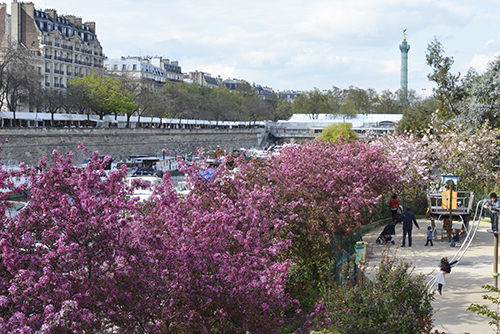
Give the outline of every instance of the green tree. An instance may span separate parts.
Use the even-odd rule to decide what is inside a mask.
[[[476,72],[468,73],[467,77],[471,84],[470,93],[468,97],[461,106],[458,120],[468,128],[474,131],[487,121],[492,127],[500,127],[500,93],[498,90],[500,83],[500,57],[496,57],[488,66],[488,70],[482,75],[478,76]]]
[[[122,113],[126,114],[131,113],[136,109],[136,105],[130,92],[125,89],[123,89],[121,80],[116,78],[108,78],[99,76],[96,72],[91,75],[84,77],[79,77],[68,81],[68,85],[72,85],[79,86],[83,95],[81,103],[87,107],[102,119],[105,115],[113,113]]]
[[[357,114],[355,102],[350,98],[348,97],[340,106],[339,114],[343,116],[345,120],[345,118],[352,118],[356,116]]]
[[[351,101],[354,105],[354,109],[356,113],[371,113],[373,105],[376,100],[376,92],[372,89],[364,90],[360,88],[351,86],[348,89],[344,90],[345,101]]]
[[[377,101],[375,105],[374,112],[378,114],[397,114],[403,112],[399,102],[399,97],[397,93],[394,93],[387,89],[382,91],[380,95],[378,96]]]
[[[208,113],[205,114],[205,118],[208,119],[219,121],[236,120],[242,120],[244,117],[241,112],[242,103],[247,98],[251,98],[252,94],[250,92],[244,93],[237,93],[231,92],[227,87],[223,86],[222,87],[212,88],[210,94],[207,98]]]
[[[432,114],[436,112],[438,103],[433,97],[429,97],[429,98],[419,101],[407,106],[403,110],[403,117],[398,124],[397,131],[407,131],[411,130],[413,131],[425,129],[430,125],[431,119]]]
[[[256,91],[254,86],[251,85],[247,82],[243,82],[239,84],[236,89],[236,93],[244,97],[254,97],[258,95]]]
[[[329,330],[328,333],[335,329],[342,333],[398,333],[402,334],[429,333],[433,326],[432,316],[433,312],[432,302],[434,298],[428,291],[425,285],[426,275],[413,273],[413,267],[408,263],[388,258],[384,258],[371,279],[366,278],[363,271],[367,269],[355,270],[353,265],[346,265],[341,272],[345,283],[343,287],[332,283],[328,284],[328,277],[323,284],[325,293],[323,299],[326,303],[326,313],[322,318],[328,318],[330,324],[326,325],[322,322],[320,328]],[[355,276],[358,283],[353,284]]]
[[[191,108],[193,103],[193,94],[189,92],[189,85],[185,83],[181,83],[167,82],[164,86],[160,94],[162,94],[166,102],[165,111],[165,116],[171,118],[181,118],[186,116],[188,112]]]
[[[310,91],[303,92],[301,95],[294,99],[292,106],[292,110],[294,114],[306,114],[312,119],[317,119],[319,114],[326,114],[331,113],[331,110],[327,95],[322,93],[316,87],[314,90]]]
[[[276,109],[272,112],[271,119],[274,121],[283,120],[287,120],[293,115],[292,104],[284,99],[280,99],[278,103]]]
[[[352,130],[352,125],[349,123],[337,123],[329,126],[323,129],[318,139],[324,142],[337,143],[341,141],[346,142],[351,140],[356,139],[356,132]]]
[[[329,105],[330,105],[331,111],[334,114],[339,114],[340,112],[341,105],[343,101],[344,97],[344,91],[341,89],[333,85],[332,89],[327,92]]]
[[[265,103],[258,95],[254,97],[248,97],[244,99],[241,108],[243,114],[246,121],[254,122],[254,126],[256,121],[265,120],[269,114],[267,107],[268,107]]]
[[[437,87],[433,88],[434,96],[438,103],[438,108],[440,112],[439,117],[445,119],[449,119],[454,117],[459,114],[458,105],[467,95],[467,80],[460,80],[461,73],[455,74],[451,74],[451,68],[454,62],[453,57],[444,56],[445,51],[441,43],[436,38],[427,46],[426,62],[432,69],[432,73],[428,74],[428,79],[435,82]]]

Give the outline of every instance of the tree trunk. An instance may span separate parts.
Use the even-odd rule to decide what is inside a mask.
[[[130,119],[132,115],[133,114],[127,114],[127,119],[126,128],[130,128]]]

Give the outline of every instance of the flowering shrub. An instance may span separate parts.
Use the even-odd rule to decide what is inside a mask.
[[[286,222],[283,230],[292,243],[284,255],[293,262],[286,286],[292,297],[299,300],[303,309],[307,312],[314,309],[318,295],[321,272],[330,267],[332,255],[340,249],[332,242],[333,236],[351,234],[360,227],[367,215],[361,215],[361,212],[370,212],[383,194],[389,192],[396,175],[384,155],[384,151],[378,147],[360,142],[334,144],[315,141],[299,147],[292,146],[284,147],[279,154],[266,160],[248,164],[239,164],[240,170],[250,187],[266,188],[270,190],[274,204],[273,209],[266,210],[266,214],[283,218]]]
[[[6,217],[0,237],[0,333],[91,333],[100,332],[119,333],[192,332],[273,333],[280,326],[282,310],[291,303],[284,290],[289,264],[286,259],[278,259],[280,252],[288,246],[287,242],[271,236],[271,231],[280,229],[282,221],[264,215],[266,208],[272,208],[269,192],[236,187],[240,197],[229,199],[214,185],[211,194],[194,192],[182,201],[171,191],[168,182],[147,203],[139,203],[137,198],[130,197],[134,190],[126,187],[123,181],[126,175],[125,168],[106,175],[96,153],[87,168],[73,168],[70,156],[65,158],[54,152],[50,169],[45,158],[40,163],[38,172],[33,168],[25,171],[30,177],[30,202],[27,208],[11,219]]]
[[[167,299],[161,311],[161,318],[165,328],[182,332],[192,332],[273,333],[281,326],[283,312],[293,302],[284,291],[290,265],[289,261],[279,256],[290,244],[279,237],[279,232],[283,227],[285,221],[267,212],[273,212],[274,204],[269,189],[251,188],[241,179],[241,175],[232,175],[223,167],[216,171],[210,180],[205,179],[198,165],[184,166],[183,170],[189,175],[193,189],[181,202],[167,187],[160,187],[157,195],[146,206],[151,205],[149,210],[143,211],[137,219],[145,228],[144,237],[151,240],[148,244],[161,272],[162,293]]]
[[[498,159],[497,146],[500,130],[491,128],[485,125],[472,133],[467,132],[459,126],[454,125],[450,128],[442,127],[435,127],[432,122],[429,129],[418,133],[391,134],[379,138],[375,143],[386,151],[389,158],[401,175],[401,181],[398,185],[399,191],[414,192],[424,191],[437,186],[441,180],[435,178],[440,174],[444,175],[449,174],[460,176],[459,189],[464,190],[470,190],[481,193],[484,187],[496,180],[495,166]]]
[[[382,194],[390,189],[395,175],[380,147],[362,143],[330,143],[314,142],[301,147],[287,147],[279,155],[262,162],[245,163],[237,159],[234,171],[221,165],[209,179],[203,177],[199,165],[184,166],[192,191],[185,197],[176,196],[167,177],[144,204],[132,196],[134,188],[148,185],[135,183],[130,187],[125,186],[126,168],[106,174],[103,170],[106,161],[100,161],[96,151],[86,169],[72,167],[72,154],[65,158],[54,152],[50,168],[46,159],[42,159],[37,169],[24,167],[15,172],[30,176],[30,186],[24,186],[30,193],[30,204],[14,218],[5,218],[0,234],[0,333],[91,333],[98,332],[121,333],[182,333],[191,332],[270,333],[282,331],[288,316],[295,314],[305,331],[311,330],[314,318],[328,309],[316,303],[320,273],[330,262],[332,236],[351,233],[364,222],[360,211],[370,211]],[[15,190],[7,172],[0,171],[0,186]],[[0,192],[0,214],[5,207],[7,195]],[[304,301],[301,314],[297,299]]]
[[[64,158],[54,151],[51,168],[47,167],[47,159],[42,159],[39,165],[40,173],[34,168],[25,171],[30,177],[30,204],[13,219],[5,219],[0,239],[1,255],[1,278],[0,333],[23,332],[27,333],[39,331],[62,333],[108,331],[118,324],[125,331],[148,324],[149,318],[148,311],[156,302],[142,297],[151,293],[148,277],[149,270],[143,254],[143,245],[131,241],[137,238],[134,234],[135,222],[122,213],[134,211],[134,201],[127,201],[127,190],[122,182],[127,170],[112,172],[106,177],[96,153],[86,169],[72,167],[71,156]]]

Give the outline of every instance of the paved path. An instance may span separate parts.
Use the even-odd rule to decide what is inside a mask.
[[[477,315],[466,310],[471,303],[487,304],[481,297],[486,291],[480,288],[484,284],[493,284],[493,278],[491,274],[493,270],[493,235],[486,232],[486,229],[490,228],[490,223],[483,221],[480,226],[473,243],[469,248],[458,265],[453,268],[451,274],[446,275],[446,285],[443,289],[443,296],[437,294],[433,305],[435,310],[434,321],[435,329],[448,334],[462,334],[466,333],[477,334],[493,333],[493,328],[488,325],[489,318]],[[459,248],[451,248],[448,242],[438,240],[434,240],[434,246],[425,247],[427,226],[430,226],[430,221],[425,219],[419,219],[420,230],[413,228],[413,246],[401,248],[402,224],[396,224],[395,245],[386,246],[374,243],[384,226],[378,227],[364,234],[362,239],[368,242],[367,255],[370,259],[370,266],[376,265],[381,261],[383,251],[386,250],[397,257],[411,263],[415,266],[415,272],[430,274],[429,279],[436,275],[441,257],[445,256],[451,259]]]

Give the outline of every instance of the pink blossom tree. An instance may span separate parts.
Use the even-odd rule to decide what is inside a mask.
[[[122,181],[127,173],[125,169],[110,173],[108,177],[103,170],[105,162],[100,162],[96,153],[86,169],[72,167],[71,155],[64,159],[55,151],[52,157],[52,167],[47,167],[47,159],[41,159],[38,171],[34,167],[26,171],[30,178],[30,204],[14,218],[5,220],[0,241],[3,278],[0,295],[0,333],[33,333],[37,332],[54,333],[113,332],[116,328],[126,332],[151,327],[152,319],[149,311],[158,302],[145,297],[154,293],[148,281],[153,276],[144,256],[144,245],[138,242],[137,225],[127,213],[134,213],[136,201],[127,199],[129,192]]]
[[[269,208],[267,214],[282,218],[287,222],[283,229],[292,244],[283,255],[292,262],[287,288],[293,298],[298,298],[306,309],[313,306],[318,286],[324,271],[331,271],[331,256],[340,250],[338,245],[333,242],[335,236],[352,234],[363,224],[382,194],[390,192],[393,182],[398,180],[396,172],[387,159],[383,150],[376,146],[361,142],[343,143],[336,144],[314,141],[302,146],[292,146],[284,147],[279,155],[275,155],[264,161],[257,161],[247,164],[240,164],[239,167],[250,187],[258,187],[270,189],[275,205],[273,209]]]
[[[410,192],[425,192],[440,185],[438,175],[452,174],[460,177],[459,188],[465,190],[471,190],[481,194],[487,185],[494,185],[497,180],[495,167],[500,156],[497,152],[498,138],[500,134],[500,130],[490,128],[487,124],[473,132],[469,132],[454,123],[451,127],[436,127],[433,121],[428,129],[417,133],[390,134],[379,138],[375,144],[383,148],[391,162],[400,173],[401,182],[397,185],[400,191]]]
[[[86,169],[72,167],[71,155],[65,158],[54,151],[51,168],[43,158],[38,171],[34,168],[24,170],[30,177],[30,201],[28,207],[12,219],[6,218],[0,239],[0,333],[74,333],[107,332],[113,333],[196,332],[270,333],[276,331],[282,320],[281,315],[292,302],[284,290],[290,262],[279,255],[290,244],[274,235],[281,227],[284,221],[264,215],[266,208],[273,207],[269,190],[249,189],[236,181],[232,185],[240,196],[228,199],[221,191],[230,183],[212,183],[211,195],[196,191],[183,200],[177,196],[166,181],[146,203],[140,203],[123,181],[126,175],[126,168],[106,175],[96,152]]]
[[[293,298],[297,291],[289,284],[292,266],[313,264],[317,273],[329,259],[329,243],[333,235],[352,233],[366,219],[360,212],[369,212],[382,194],[390,189],[395,175],[380,147],[362,143],[332,143],[312,142],[300,147],[289,147],[267,161],[246,163],[237,159],[234,171],[223,165],[208,180],[197,165],[183,167],[189,176],[192,190],[186,197],[180,197],[173,191],[167,175],[162,186],[156,188],[153,196],[144,203],[133,197],[133,187],[148,187],[139,182],[130,188],[125,185],[126,168],[106,174],[96,152],[86,169],[72,167],[72,154],[64,158],[54,151],[51,167],[44,158],[37,168],[24,168],[17,172],[31,177],[25,188],[30,192],[29,206],[13,218],[5,218],[0,238],[0,333],[81,333],[98,332],[121,333],[179,333],[192,332],[271,333],[280,331],[287,312],[298,304]],[[0,186],[13,188],[8,175],[0,170]],[[7,195],[0,194],[0,210],[6,206]]]

